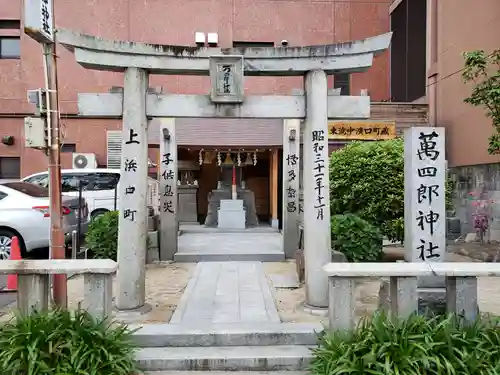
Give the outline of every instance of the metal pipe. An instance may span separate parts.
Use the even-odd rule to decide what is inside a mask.
[[[79,250],[78,243],[78,232],[75,230],[73,230],[72,233],[72,259],[76,259],[80,249]]]
[[[114,211],[117,211],[117,203],[118,187],[118,183],[115,187],[114,192]]]
[[[79,201],[78,204],[79,213],[77,221],[77,245],[78,251],[80,251],[81,243],[80,244],[81,235],[81,231],[82,211],[82,203],[83,187],[83,183],[80,179],[79,183],[78,198]]]

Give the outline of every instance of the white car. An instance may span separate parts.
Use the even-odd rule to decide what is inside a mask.
[[[120,177],[120,170],[112,169],[64,169],[61,171],[62,185],[62,193],[77,197],[79,193],[80,181],[82,184],[82,195],[85,199],[88,205],[91,219],[103,214],[109,211],[113,211],[117,205],[115,202],[115,193]],[[48,172],[45,171],[28,176],[22,179],[22,181],[38,185],[48,189],[49,183]]]
[[[50,238],[50,220],[49,191],[39,186],[23,182],[12,182],[0,184],[0,260],[9,258],[11,250],[11,238],[16,236],[20,239],[21,254],[26,253],[36,249],[48,247]],[[63,210],[63,228],[66,243],[71,242],[71,234],[73,230],[78,230],[78,217],[81,217],[80,229],[82,234],[87,231],[89,222],[87,203],[82,200],[79,210],[78,197],[67,196],[63,194],[62,198]]]
[[[62,185],[62,193],[77,197],[79,193],[80,182],[82,182],[82,195],[85,199],[88,205],[91,219],[110,211],[118,209],[120,169],[111,169],[97,168],[95,169],[64,169],[61,171]],[[49,183],[48,172],[45,171],[28,176],[22,179],[22,181],[38,185],[48,189]],[[158,185],[158,181],[148,177],[148,183],[149,187],[148,194],[148,201],[150,205],[158,209],[159,205],[159,196],[157,195]]]

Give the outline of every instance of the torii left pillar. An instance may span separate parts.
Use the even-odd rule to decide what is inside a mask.
[[[146,70],[135,68],[127,68],[125,75],[123,103],[123,123],[122,142],[121,175],[119,186],[119,212],[117,289],[116,306],[118,310],[143,313],[149,311],[150,307],[145,304],[145,271],[148,228],[147,229],[148,151],[146,104],[146,99],[148,83],[148,74]]]

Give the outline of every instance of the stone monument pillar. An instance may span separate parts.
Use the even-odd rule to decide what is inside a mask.
[[[177,251],[178,239],[177,208],[178,200],[177,190],[178,178],[177,144],[176,140],[175,123],[175,119],[169,118],[161,119],[160,136],[160,201],[160,260],[164,261],[169,260],[173,260],[174,255]]]
[[[304,151],[304,244],[306,304],[311,307],[324,308],[328,307],[328,278],[321,268],[331,261],[329,177],[328,132],[328,113],[327,74],[321,70],[315,70],[307,73],[305,79],[306,113],[303,147]]]
[[[446,250],[446,220],[445,197],[446,164],[445,149],[445,128],[421,127],[414,127],[406,130],[404,136],[405,142],[404,161],[404,187],[405,205],[404,210],[405,216],[404,221],[405,237],[404,235],[405,260],[409,262],[441,262],[445,260]],[[427,277],[418,279],[419,288],[428,288],[432,289],[420,293],[421,300],[439,300],[444,304],[444,290],[445,282],[444,278]],[[436,293],[430,293],[433,288]]]
[[[126,68],[125,77],[123,103],[123,121],[121,171],[119,199],[119,208],[118,261],[116,307],[120,310],[134,310],[143,308],[145,304],[145,271],[148,227],[147,223],[148,157],[148,145],[146,107],[146,95],[148,84],[148,75],[146,70],[135,68]]]
[[[282,179],[283,183],[283,228],[282,232],[283,248],[286,258],[292,258],[298,248],[299,236],[299,230],[300,192],[299,185],[300,175],[300,120],[295,119],[284,120],[283,137],[283,175]]]

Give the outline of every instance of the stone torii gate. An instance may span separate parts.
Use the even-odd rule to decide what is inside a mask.
[[[79,114],[86,116],[123,116],[123,128],[119,231],[117,289],[116,305],[119,310],[145,311],[145,267],[147,228],[146,196],[147,190],[147,135],[148,119],[159,118],[162,123],[160,146],[162,157],[160,182],[162,191],[161,238],[160,259],[170,259],[177,250],[177,229],[176,208],[177,182],[177,153],[175,117],[283,118],[283,246],[286,256],[291,257],[296,250],[298,236],[300,120],[306,119],[303,131],[304,239],[306,274],[306,305],[315,308],[328,307],[327,275],[322,272],[322,266],[331,261],[328,155],[328,120],[370,118],[370,98],[366,96],[328,96],[327,74],[366,71],[372,64],[373,56],[389,48],[392,33],[347,43],[303,47],[213,48],[161,45],[107,40],[66,30],[57,30],[57,41],[73,52],[78,63],[88,69],[125,72],[124,93],[78,94]],[[147,94],[149,74],[184,75],[211,75],[212,90],[210,95]],[[305,94],[290,96],[266,96],[244,95],[243,76],[305,76]]]

